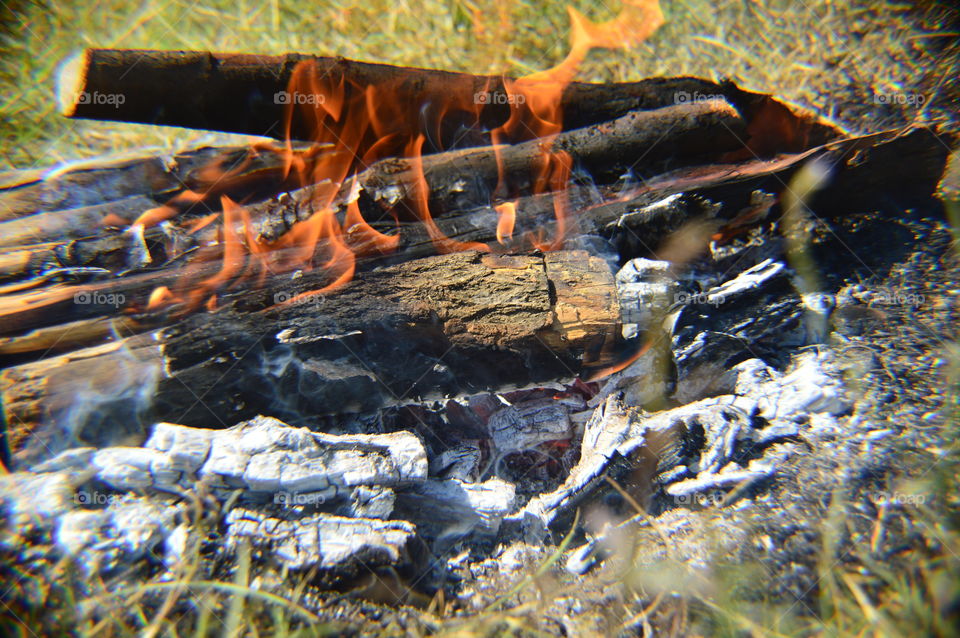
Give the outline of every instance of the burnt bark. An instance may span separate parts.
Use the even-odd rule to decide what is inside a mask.
[[[553,141],[535,140],[518,144],[446,152],[425,156],[421,159],[391,158],[377,162],[347,182],[340,196],[340,201],[348,199],[358,184],[360,188],[358,204],[365,220],[382,219],[387,211],[398,218],[415,219],[421,214],[413,203],[424,181],[427,189],[430,215],[438,217],[476,208],[486,202],[514,199],[548,189],[551,183],[545,179],[536,187],[544,172],[547,153],[567,153],[571,161],[571,167],[599,183],[610,183],[627,170],[635,174],[655,173],[664,166],[676,167],[714,161],[726,154],[743,148],[745,124],[735,109],[722,99],[707,102],[670,106],[648,111],[634,111],[612,121],[559,134]],[[265,219],[260,233],[271,240],[286,231],[292,223],[306,219],[313,213],[312,200],[315,189],[307,187],[284,195],[282,199],[257,206],[252,216]]]

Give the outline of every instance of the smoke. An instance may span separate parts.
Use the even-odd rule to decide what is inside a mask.
[[[70,363],[52,371],[46,378],[48,402],[43,406],[41,423],[25,445],[22,457],[27,461],[33,458],[49,456],[73,447],[84,446],[136,445],[142,442],[149,419],[152,404],[162,372],[160,361],[155,348],[145,348],[135,351],[123,344],[114,351]]]

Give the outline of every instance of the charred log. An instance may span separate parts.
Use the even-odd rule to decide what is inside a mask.
[[[104,206],[104,217],[113,212],[121,220],[144,211],[125,206],[122,201],[140,196],[150,200],[148,208],[167,202],[188,188],[206,196],[201,201],[219,206],[219,195],[226,194],[237,200],[258,200],[274,194],[279,190],[296,186],[285,179],[284,155],[277,148],[261,147],[206,147],[191,151],[149,158],[119,159],[107,162],[92,160],[73,164],[47,171],[25,171],[8,175],[0,183],[0,223],[44,212],[78,210],[67,214],[66,218],[85,217],[84,213],[95,213],[89,207]],[[308,155],[323,152],[322,148],[309,149],[299,145],[294,148]],[[79,222],[63,221],[69,227],[79,227]],[[49,228],[55,222],[51,219],[42,223]],[[90,217],[94,224],[101,221]]]
[[[156,333],[7,369],[0,376],[4,411],[14,460],[36,457],[69,440],[102,446],[104,419],[127,423],[132,437],[140,424],[159,420],[200,425],[223,424],[219,415],[231,414],[231,420],[264,413],[302,423],[306,415],[359,411],[399,402],[479,392],[486,389],[537,384],[575,376],[584,362],[601,359],[616,340],[620,315],[613,278],[606,263],[581,251],[561,251],[540,256],[496,256],[467,252],[424,259],[361,274],[356,280],[328,296],[295,297],[315,277],[303,276],[296,288],[262,291],[285,304],[262,312],[244,312],[237,306],[214,313],[194,315]]]

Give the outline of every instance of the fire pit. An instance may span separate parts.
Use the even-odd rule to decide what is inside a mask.
[[[883,304],[918,309],[922,293],[853,284],[861,265],[835,263],[826,277],[818,268],[854,239],[882,247],[879,229],[889,226],[940,247],[948,233],[935,216],[892,217],[907,209],[928,211],[950,153],[943,133],[919,125],[857,135],[775,96],[690,76],[591,85],[573,80],[589,49],[639,45],[665,23],[657,0],[635,0],[608,22],[593,22],[572,10],[571,52],[557,67],[520,78],[464,74],[309,55],[266,56],[203,52],[89,49],[62,65],[57,91],[66,117],[165,125],[265,136],[276,140],[9,174],[0,185],[0,398],[5,427],[0,502],[19,561],[74,561],[84,578],[130,590],[161,618],[190,603],[189,582],[243,588],[290,602],[299,622],[312,622],[359,600],[427,608],[432,613],[497,613],[550,572],[581,580],[654,556],[659,542],[695,569],[705,542],[689,529],[695,515],[757,507],[815,453],[842,439],[844,456],[883,439],[890,430],[859,417],[848,344]],[[84,617],[100,623],[110,608],[92,602]],[[736,543],[746,528],[734,526],[723,547]],[[574,616],[569,598],[553,607]]]

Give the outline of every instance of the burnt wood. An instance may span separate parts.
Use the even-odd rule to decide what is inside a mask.
[[[214,313],[195,314],[156,332],[7,369],[0,373],[0,392],[13,460],[47,454],[46,449],[66,440],[96,442],[101,428],[114,421],[132,425],[164,421],[208,427],[225,426],[258,413],[302,423],[317,415],[368,410],[380,406],[574,378],[583,364],[599,362],[617,344],[619,309],[612,272],[605,262],[582,251],[558,251],[542,255],[514,256],[465,252],[421,259],[364,273],[333,293],[298,299],[292,296],[322,282],[323,274],[302,276],[295,289],[276,287],[256,293],[292,301],[257,312],[248,312],[238,303]]]

